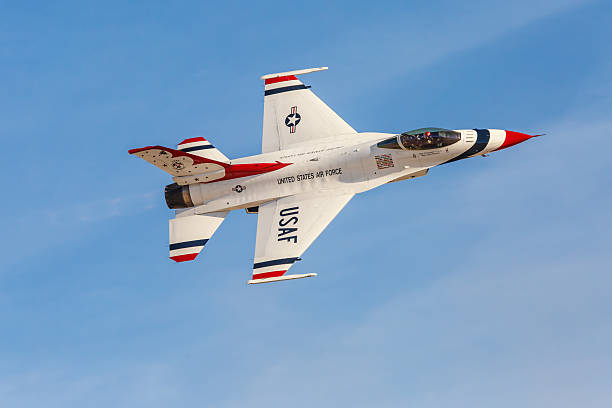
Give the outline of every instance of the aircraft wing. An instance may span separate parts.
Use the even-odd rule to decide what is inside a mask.
[[[301,194],[277,199],[259,206],[256,244],[253,271],[253,277],[249,284],[301,278],[317,275],[313,273],[295,275],[284,275],[287,271],[330,223],[355,194],[338,194],[323,193],[316,196]]]
[[[323,67],[265,75],[261,78],[265,80],[264,112],[262,149],[262,153],[287,149],[293,145],[339,135],[356,133],[356,131],[341,118],[298,79],[296,75],[327,69]]]

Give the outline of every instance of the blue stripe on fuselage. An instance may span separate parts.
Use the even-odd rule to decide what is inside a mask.
[[[474,145],[466,151],[458,156],[443,163],[442,164],[448,163],[469,157],[473,155],[477,154],[485,149],[490,139],[490,131],[487,129],[474,129],[477,133],[477,139]]]

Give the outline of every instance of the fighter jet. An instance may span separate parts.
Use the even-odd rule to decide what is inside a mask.
[[[169,221],[169,257],[177,263],[194,260],[231,210],[243,209],[258,216],[256,241],[252,277],[247,283],[254,284],[310,277],[316,273],[286,274],[319,235],[355,195],[389,183],[425,176],[432,167],[501,150],[538,136],[500,129],[459,129],[421,128],[398,134],[366,132],[357,132],[311,91],[297,76],[328,69],[321,67],[265,75],[260,78],[265,82],[262,154],[230,160],[203,137],[190,138],[181,142],[176,149],[156,145],[129,150],[130,154],[140,157],[171,175],[174,183],[165,186],[165,200],[169,208],[175,210],[175,217]]]

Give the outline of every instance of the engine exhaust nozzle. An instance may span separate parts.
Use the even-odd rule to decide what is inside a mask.
[[[191,197],[188,185],[181,186],[176,183],[165,186],[165,198],[168,208],[173,209],[178,209],[185,208],[194,207]]]

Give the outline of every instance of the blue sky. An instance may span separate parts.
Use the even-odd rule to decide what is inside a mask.
[[[600,1],[519,1],[472,2],[392,2],[224,3],[74,2],[0,3],[0,133],[4,147],[0,274],[0,405],[14,407],[146,407],[189,405],[224,407],[314,406],[609,407],[612,400],[612,305],[611,294],[612,161],[606,148],[612,132],[611,3]],[[173,145],[187,137],[205,136],[231,158],[260,152],[263,100],[261,74],[326,64],[331,70],[304,77],[316,93],[359,131],[397,132],[425,126],[499,128],[548,135],[491,155],[433,169],[427,177],[383,187],[356,197],[305,254],[295,273],[318,272],[318,278],[247,288],[254,248],[256,217],[233,212],[194,263],[176,265],[167,258],[167,211],[162,194],[168,175],[127,154],[127,149],[152,144]]]

